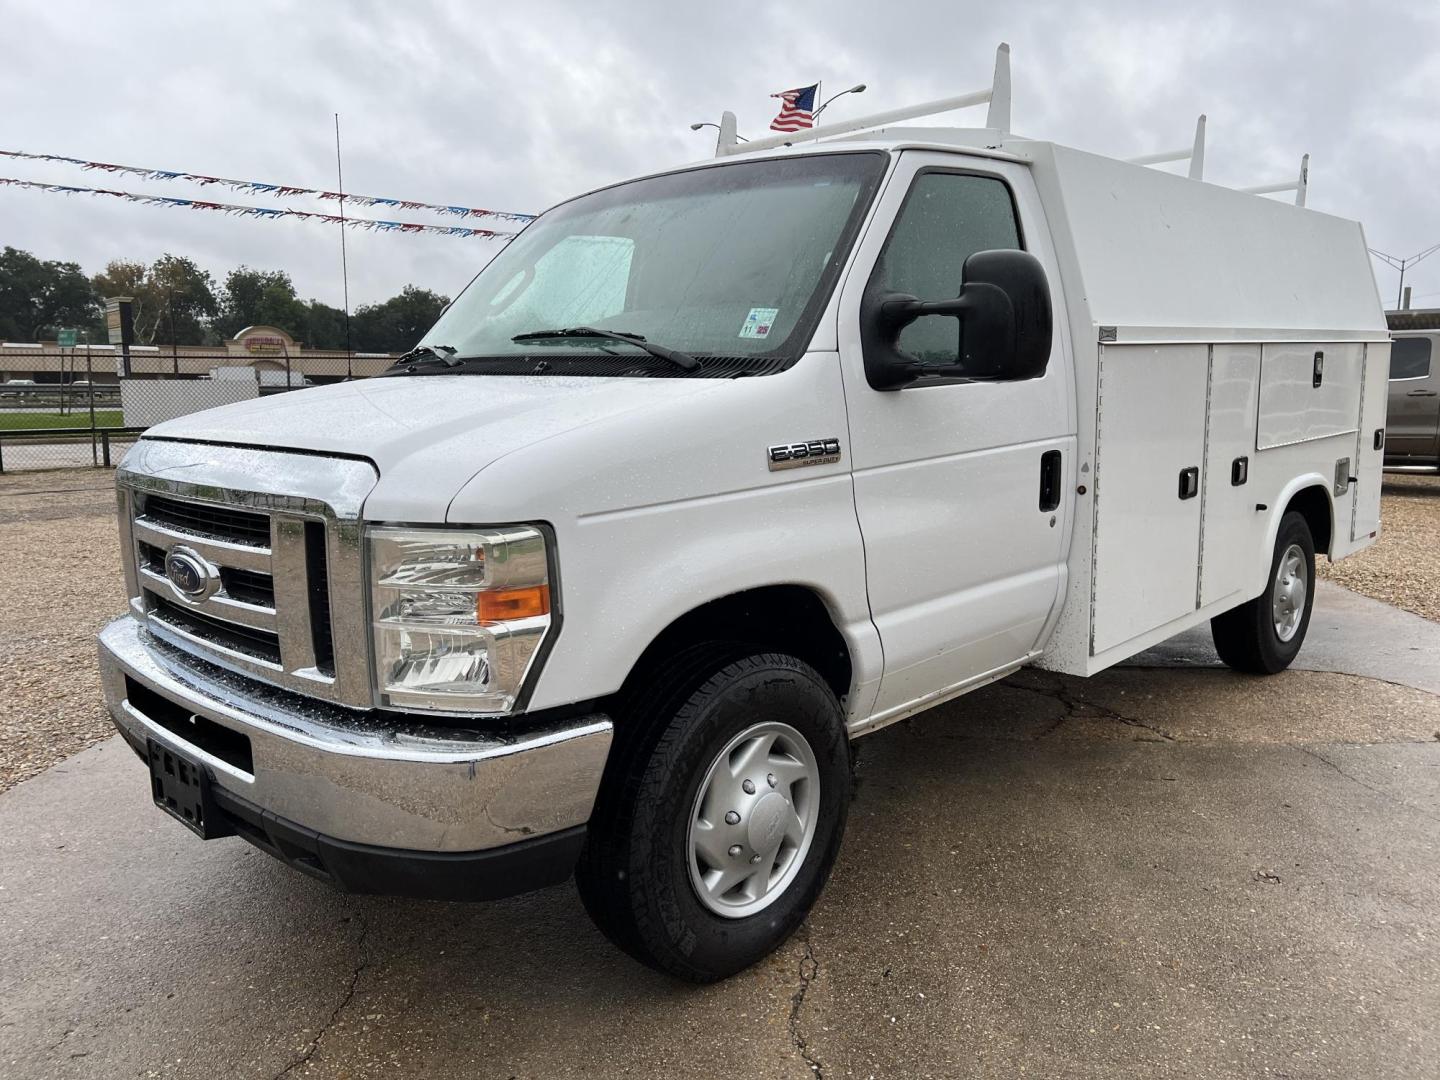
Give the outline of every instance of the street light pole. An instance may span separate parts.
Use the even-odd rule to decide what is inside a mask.
[[[690,125],[691,131],[697,131],[707,127],[714,128],[720,131],[720,125],[712,122],[697,122]],[[736,139],[740,142],[748,142],[748,139],[737,134]]]
[[[1373,249],[1369,249],[1371,254],[1399,271],[1399,286],[1397,290],[1397,301],[1396,310],[1400,310],[1403,303],[1405,273],[1408,268],[1440,250],[1440,242],[1413,256],[1401,258]]]
[[[817,117],[837,98],[850,94],[862,93],[867,89],[866,84],[861,83],[851,87],[825,100],[812,114],[812,120]],[[712,122],[697,122],[690,125],[691,131],[698,131],[707,127],[721,130],[720,125]],[[749,142],[750,140],[737,134],[734,136],[738,142]]]
[[[812,118],[818,118],[821,113],[834,101],[840,97],[849,94],[854,94],[863,93],[867,88],[866,84],[861,83],[834,95],[824,101],[818,109],[812,114]]]

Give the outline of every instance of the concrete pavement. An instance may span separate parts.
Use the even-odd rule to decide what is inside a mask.
[[[1161,647],[1135,666],[1084,682],[1031,671],[861,741],[851,825],[836,873],[803,933],[771,960],[719,986],[692,989],[647,972],[610,948],[589,924],[570,886],[487,906],[341,897],[233,839],[202,844],[150,806],[142,764],[116,740],[97,746],[0,796],[0,1070],[6,1077],[567,1076],[843,1077],[1435,1077],[1440,1066],[1440,950],[1440,708],[1433,663],[1440,654],[1440,626],[1324,588],[1303,659],[1343,662],[1345,674],[1303,671],[1250,680],[1210,666],[1199,639]]]
[[[1317,599],[1304,645],[1293,666],[1296,670],[1340,672],[1400,683],[1440,694],[1440,649],[1435,648],[1435,623],[1403,610],[1340,587],[1322,579],[1317,581]],[[1224,667],[1215,652],[1208,626],[1199,627],[1169,640],[1126,662],[1130,666],[1186,667],[1191,666]]]

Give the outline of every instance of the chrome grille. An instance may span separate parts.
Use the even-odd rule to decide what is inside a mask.
[[[152,494],[145,499],[144,514],[148,520],[175,530],[191,533],[210,539],[245,545],[268,548],[270,544],[270,524],[266,515],[236,510],[232,508],[210,504],[188,502]]]
[[[236,568],[221,568],[222,591],[233,599],[254,605],[269,607],[273,610],[274,604],[274,584],[272,575]]]
[[[362,577],[359,508],[377,478],[370,464],[347,459],[141,439],[118,470],[122,542],[133,609],[156,636],[203,659],[287,688],[359,708],[373,703]],[[202,582],[188,593],[167,574],[167,556],[203,568]]]
[[[282,665],[282,655],[278,633],[271,631],[249,627],[244,624],[210,616],[177,603],[148,589],[144,604],[152,622],[158,622],[206,644],[218,646],[264,662],[279,669]]]

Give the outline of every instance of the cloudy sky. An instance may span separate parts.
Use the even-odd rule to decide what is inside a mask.
[[[1303,152],[1311,153],[1311,206],[1363,221],[1371,247],[1408,256],[1440,241],[1440,4],[1386,6],[1316,0],[1306,3],[1017,0],[1006,2],[830,0],[812,5],[579,0],[570,3],[360,2],[130,3],[0,0],[6,43],[0,74],[0,148],[321,188],[335,187],[333,113],[341,113],[346,187],[356,193],[529,212],[596,185],[708,155],[714,132],[691,133],[689,123],[736,110],[742,134],[762,135],[774,111],[769,93],[822,79],[829,93],[862,80],[870,90],[838,102],[827,116],[838,119],[980,88],[988,83],[997,42],[1013,46],[1015,130],[1103,153],[1130,156],[1187,143],[1198,112],[1209,114],[1207,179],[1234,186],[1290,179]],[[271,222],[0,187],[0,242],[97,270],[112,258],[152,259],[165,251],[189,255],[218,277],[235,264],[288,270],[302,294],[338,304],[342,296],[336,229],[292,220]],[[351,303],[381,300],[409,281],[453,295],[494,250],[493,241],[348,232]],[[267,205],[260,197],[0,158],[0,176]],[[1418,306],[1440,306],[1439,253],[1408,276]],[[356,210],[354,214],[448,223],[424,212]],[[1382,296],[1391,303],[1397,274],[1376,264]],[[323,211],[328,205],[300,197],[282,205]],[[977,109],[956,122],[980,124]]]

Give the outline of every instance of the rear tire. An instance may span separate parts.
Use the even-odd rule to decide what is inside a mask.
[[[1259,597],[1211,619],[1212,638],[1221,660],[1236,671],[1257,674],[1274,674],[1288,667],[1299,652],[1308,629],[1314,597],[1315,575],[1315,547],[1309,527],[1303,515],[1292,511],[1283,516],[1277,536],[1265,590]]]
[[[801,923],[829,876],[843,835],[850,794],[850,755],[842,711],[834,693],[819,674],[795,657],[773,653],[739,655],[711,650],[712,664],[697,671],[695,661],[703,652],[689,654],[690,678],[636,703],[617,719],[618,738],[575,874],[581,897],[594,922],[616,946],[653,968],[690,981],[710,982],[741,971],[778,948]]]

